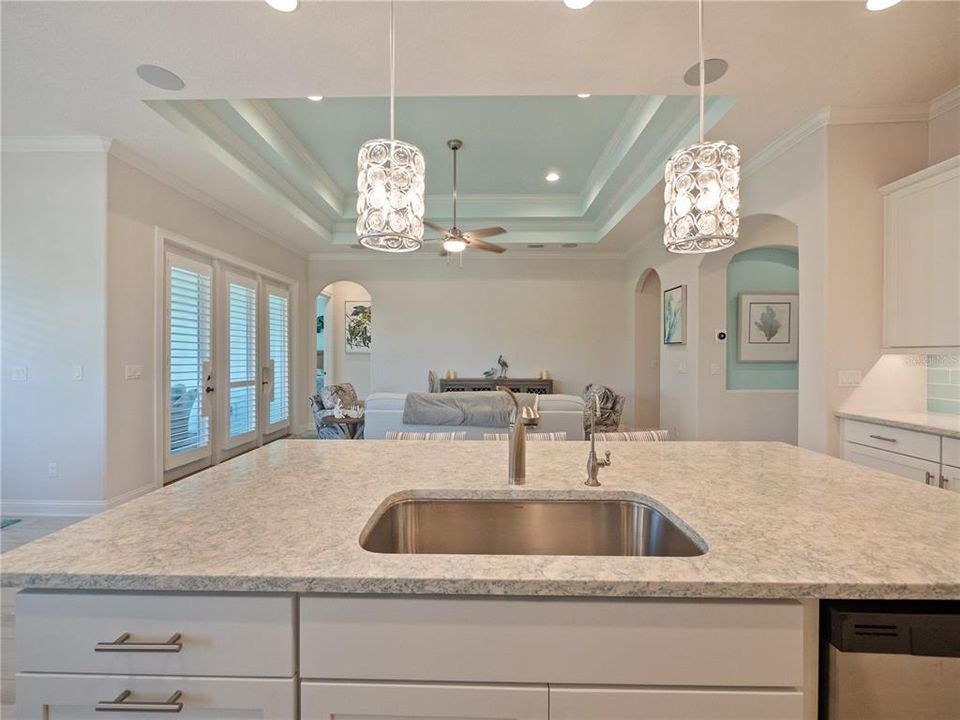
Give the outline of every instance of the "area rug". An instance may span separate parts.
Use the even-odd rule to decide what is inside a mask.
[[[20,519],[4,519],[0,521],[0,530],[14,524],[20,522]]]

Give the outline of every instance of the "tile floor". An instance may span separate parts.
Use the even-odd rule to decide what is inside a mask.
[[[0,719],[5,720],[15,720],[15,677],[16,673],[15,656],[15,596],[18,589],[2,587],[0,591]],[[20,522],[0,530],[0,551],[6,552],[74,523],[82,519],[78,517],[24,517]],[[2,569],[2,558],[0,558],[0,569]]]

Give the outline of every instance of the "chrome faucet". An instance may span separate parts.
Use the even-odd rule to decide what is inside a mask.
[[[598,479],[599,470],[611,464],[611,453],[609,450],[605,452],[605,459],[602,460],[597,457],[595,446],[595,426],[596,420],[600,413],[599,397],[594,395],[594,409],[590,416],[591,420],[590,425],[590,450],[587,463],[587,479],[584,484],[591,487],[599,487],[601,484]]]
[[[513,403],[514,407],[509,432],[509,456],[508,485],[525,485],[526,433],[526,427],[537,424],[539,420],[539,415],[535,409],[527,406],[521,407],[516,395],[508,388],[504,386],[498,386],[497,390],[506,393]]]

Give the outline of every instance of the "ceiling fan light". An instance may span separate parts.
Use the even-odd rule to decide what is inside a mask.
[[[358,156],[358,190],[356,231],[360,245],[372,250],[394,253],[412,252],[422,248],[425,180],[425,161],[422,153],[416,146],[399,140],[378,139],[368,141],[361,146]]]
[[[463,252],[466,248],[466,242],[460,239],[448,239],[443,242],[443,249],[450,253],[458,253]]]
[[[733,245],[738,237],[739,215],[740,153],[738,147],[722,141],[701,143],[676,151],[666,163],[664,177],[665,182],[664,245],[668,251],[681,254],[707,253],[724,249]]]

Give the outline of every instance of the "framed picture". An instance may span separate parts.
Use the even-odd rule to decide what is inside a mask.
[[[370,353],[372,340],[371,311],[371,301],[345,301],[345,349],[347,353]]]
[[[798,304],[799,296],[795,294],[740,294],[739,299],[739,362],[798,362]]]
[[[686,285],[681,285],[664,291],[663,296],[663,344],[684,344],[686,339]]]

